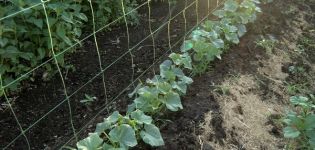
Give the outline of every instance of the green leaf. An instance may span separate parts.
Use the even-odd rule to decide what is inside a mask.
[[[186,52],[193,48],[193,44],[191,40],[187,40],[185,41],[184,41],[183,45],[181,47],[181,52]]]
[[[146,124],[151,124],[152,122],[152,117],[145,115],[141,110],[137,110],[131,113],[131,118],[135,120],[137,123],[141,124],[145,123]]]
[[[229,0],[225,2],[224,6],[224,10],[232,12],[235,12],[238,8],[239,7],[237,2],[234,0]]]
[[[115,147],[106,143],[104,143],[103,148],[103,150],[111,150],[115,148]]]
[[[123,125],[117,126],[109,132],[109,136],[113,142],[119,142],[121,147],[125,147],[125,146],[129,147],[133,147],[137,145],[137,140],[136,138],[134,129],[130,126],[126,124],[121,124]]]
[[[105,130],[110,129],[111,125],[112,124],[104,119],[104,122],[99,123],[96,125],[96,129],[95,132],[98,133],[103,133]]]
[[[64,66],[65,64],[64,53],[59,55],[56,57],[56,58],[58,62],[61,66]]]
[[[168,60],[166,60],[160,65],[160,69],[161,71],[164,70],[169,70],[172,64],[172,61]]]
[[[247,32],[246,27],[245,25],[241,24],[237,26],[238,30],[238,36],[241,37]]]
[[[38,57],[39,61],[40,60],[44,58],[46,54],[45,49],[41,48],[39,48],[37,49]]]
[[[147,79],[146,82],[147,83],[151,85],[158,85],[158,83],[163,82],[165,81],[161,78],[161,76],[160,75],[156,75],[151,79]]]
[[[113,114],[108,117],[108,119],[107,117],[105,121],[111,123],[109,124],[113,124],[117,122],[120,116],[119,112],[117,111],[116,111],[112,113]]]
[[[129,95],[128,93],[129,98],[133,97],[137,92],[141,87],[142,89],[142,84],[138,84],[134,90],[133,89],[133,93],[132,91]]]
[[[126,148],[121,148],[123,147],[119,148],[116,148],[113,146],[106,143],[104,143],[103,148],[103,150],[129,150]]]
[[[127,114],[129,114],[134,111],[136,110],[136,106],[135,102],[133,103],[128,105],[127,112]]]
[[[176,79],[176,75],[175,74],[172,70],[160,70],[160,73],[161,77],[165,79],[170,81],[174,81]]]
[[[183,109],[183,106],[182,106],[179,94],[178,94],[174,92],[171,92],[166,95],[165,96],[164,103],[165,103],[167,108],[172,111],[178,111],[179,109]]]
[[[0,39],[0,47],[2,47],[6,46],[6,44],[10,41],[6,38],[2,37]],[[0,36],[1,34],[1,29],[0,31]]]
[[[72,43],[70,39],[66,36],[66,31],[64,26],[60,25],[57,26],[57,31],[56,32],[59,37],[65,41],[68,45],[72,45]]]
[[[313,150],[314,148],[315,150],[315,135],[314,137],[315,133],[315,132],[313,132],[313,136],[309,139],[309,143]]]
[[[88,20],[87,16],[83,13],[74,13],[76,17],[80,18],[80,19],[85,21],[86,23]]]
[[[171,53],[169,56],[173,61],[176,65],[180,65],[181,63],[181,55],[176,53]]]
[[[284,133],[284,137],[287,138],[297,138],[300,134],[300,130],[299,132],[296,128],[290,127],[286,127],[283,129]]]
[[[307,107],[311,104],[308,103],[308,98],[307,97],[299,96],[293,96],[290,98],[290,102],[294,105],[297,105],[305,107]]]
[[[34,19],[36,18],[32,19],[32,21],[38,28],[42,29],[43,27],[43,20],[41,19]]]
[[[182,76],[181,78],[181,82],[182,80],[185,84],[189,84],[193,83],[193,82],[192,78],[186,76]]]
[[[315,129],[315,115],[314,114],[310,114],[306,116],[305,121],[305,130],[311,130]]]
[[[79,36],[77,37],[81,36],[82,32],[83,31],[79,28],[74,28],[74,30],[73,30],[76,36]]]
[[[186,94],[187,88],[187,84],[182,81],[178,81],[180,82],[173,82],[172,84],[172,88],[177,90],[184,94]]]
[[[157,88],[161,93],[165,94],[169,92],[172,88],[170,84],[167,82],[160,82],[156,85],[157,87]]]
[[[69,23],[74,24],[73,19],[73,17],[70,13],[64,12],[61,14],[61,18],[65,21]]]
[[[153,87],[152,87],[147,86],[143,87],[138,90],[138,94],[143,97],[151,99],[153,99],[157,97],[159,93],[159,90],[157,88]]]
[[[173,66],[172,71],[177,77],[181,77],[185,76],[185,75],[182,69],[174,67]]]
[[[100,136],[96,133],[90,133],[88,137],[78,142],[77,145],[78,150],[96,150],[100,147],[101,147],[102,142],[103,144],[103,139],[99,137]]]
[[[34,54],[32,53],[23,53],[19,55],[20,57],[24,59],[30,61],[33,57],[34,59]]]
[[[201,53],[207,51],[208,48],[209,50],[210,44],[203,41],[197,41],[194,46],[194,49],[196,53]]]
[[[235,33],[226,33],[225,36],[227,40],[233,42],[234,44],[238,44],[240,42],[237,34]]]
[[[215,39],[213,40],[212,41],[213,45],[217,48],[224,48],[224,41],[221,39]]]
[[[217,10],[213,12],[213,15],[218,16],[216,17],[223,18],[225,15],[225,11],[223,10]]]
[[[185,67],[183,68],[192,69],[192,64],[191,66],[192,61],[191,58],[188,53],[181,54],[173,53],[168,56],[173,60],[174,64],[178,65],[178,66],[182,65]]]
[[[144,127],[144,130],[141,131],[140,134],[141,137],[144,142],[152,146],[160,146],[164,145],[164,141],[159,130],[159,128],[158,128],[154,125],[150,124],[146,124]]]

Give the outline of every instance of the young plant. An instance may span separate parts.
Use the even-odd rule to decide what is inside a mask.
[[[128,112],[133,110],[138,109],[144,112],[151,113],[153,114],[158,112],[162,109],[166,108],[172,111],[177,111],[183,108],[180,98],[180,94],[185,94],[187,89],[187,85],[192,83],[192,80],[189,76],[188,78],[178,66],[184,66],[190,68],[191,66],[190,61],[190,57],[186,59],[185,55],[178,55],[174,53],[170,55],[175,61],[175,65],[169,60],[164,61],[160,66],[160,75],[156,75],[153,79],[149,79],[146,81],[147,85],[144,85],[128,96],[137,96],[135,99],[133,104],[129,105]]]
[[[269,38],[271,39],[267,39],[263,37],[261,39],[256,41],[255,44],[256,42],[256,46],[258,46],[264,49],[265,49],[267,54],[272,54],[272,52],[276,45],[277,42],[278,41],[271,37]]]
[[[289,111],[286,115],[284,120],[282,121],[284,122],[286,126],[283,130],[284,134],[284,137],[289,139],[288,148],[291,149],[315,149],[315,113],[314,115],[315,106],[307,97],[299,96],[294,96],[290,98],[290,100],[291,104],[295,107],[296,107],[295,111]]]
[[[256,14],[257,12],[261,12],[261,9],[256,5],[260,3],[259,0],[245,0],[240,3],[237,1],[233,0],[229,0],[225,2],[224,7],[223,9],[215,11],[213,14],[219,18],[224,19],[228,19],[231,24],[235,25],[235,28],[236,26],[238,30],[237,32],[239,37],[243,36],[247,31],[245,25],[246,24],[255,21],[257,17]]]
[[[130,148],[130,147],[134,147],[138,144],[137,139],[141,138],[144,142],[152,146],[160,146],[165,144],[161,136],[159,129],[151,122],[153,121],[151,117],[146,115],[140,110],[136,110],[125,116],[123,116],[116,111],[102,122],[97,124],[95,132],[88,135],[88,137],[82,140],[77,143],[77,149],[81,150],[112,149],[126,150]]]
[[[288,70],[289,70],[290,73],[295,74],[304,74],[306,70],[305,69],[304,67],[300,66],[289,66]]]
[[[90,95],[85,94],[85,98],[82,100],[80,100],[80,103],[87,105],[91,105],[92,103],[93,102],[98,99],[94,96],[95,97],[88,96]]]
[[[215,85],[217,86],[213,86],[216,88],[212,91],[217,92],[223,95],[229,95],[230,93],[230,87],[223,85]]]
[[[295,95],[299,93],[308,93],[308,91],[307,84],[309,83],[297,83],[293,84],[289,83],[286,83],[286,87],[288,94],[293,95]]]

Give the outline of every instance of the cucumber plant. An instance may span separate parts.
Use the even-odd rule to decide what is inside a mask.
[[[298,96],[294,96],[290,98],[290,100],[291,104],[295,107],[296,107],[295,111],[289,111],[286,115],[283,121],[285,124],[285,128],[283,129],[284,137],[289,139],[289,141],[288,146],[287,144],[288,149],[315,149],[315,113],[314,115],[315,107],[314,102],[310,101],[308,97]]]
[[[233,13],[241,14],[246,12],[249,17],[254,20],[259,9],[256,5],[260,2],[257,0],[245,0],[241,2],[232,0],[227,0],[224,5],[224,8],[219,11],[224,15],[217,20],[213,21],[209,20],[205,22],[198,28],[193,31],[186,41],[184,41],[180,49],[180,53],[173,53],[169,55],[170,60],[166,60],[160,64],[160,73],[152,78],[140,83],[129,95],[130,98],[134,98],[133,103],[129,105],[125,116],[121,115],[117,112],[115,112],[101,123],[97,124],[96,131],[77,143],[78,150],[97,149],[104,149],[115,150],[113,149],[125,150],[131,147],[135,147],[140,139],[151,146],[160,146],[164,144],[162,137],[159,130],[154,124],[154,118],[151,117],[162,111],[168,110],[173,111],[178,111],[183,108],[181,101],[180,96],[185,95],[187,91],[187,86],[194,81],[184,74],[192,70],[193,74],[202,73],[207,69],[208,64],[217,58],[220,59],[223,52],[230,44],[235,44],[239,43],[239,38],[247,31],[237,26],[244,25],[249,21],[238,22]]]
[[[77,143],[78,149],[86,150],[105,149],[114,149],[118,148],[122,150],[125,149],[136,146],[138,144],[137,140],[141,138],[144,142],[153,146],[160,146],[165,144],[162,138],[159,129],[151,122],[153,121],[151,117],[146,115],[140,110],[136,110],[125,116],[123,116],[116,111],[102,122],[97,124],[95,132],[90,134],[87,138]]]

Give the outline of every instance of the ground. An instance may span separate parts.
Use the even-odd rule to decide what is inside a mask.
[[[179,113],[169,115],[166,119],[172,120],[173,122],[165,126],[162,130],[167,146],[157,149],[200,149],[204,150],[253,149],[271,150],[282,149],[285,147],[285,139],[283,139],[281,125],[281,118],[286,110],[290,108],[289,103],[289,97],[295,95],[305,95],[314,93],[315,89],[315,64],[314,60],[315,48],[315,19],[314,15],[315,7],[315,3],[310,1],[300,2],[290,0],[288,1],[275,0],[273,3],[262,6],[264,14],[260,14],[257,21],[253,24],[249,25],[249,32],[241,40],[240,44],[232,47],[223,57],[223,59],[214,63],[206,74],[194,78],[194,82],[190,89],[188,96],[185,97],[183,102],[185,109]],[[261,41],[261,36],[272,39],[277,41],[271,51],[258,45],[258,41]],[[289,66],[300,67],[306,69],[298,73],[292,73]]]
[[[248,25],[248,32],[241,40],[241,44],[233,46],[222,56],[222,60],[218,60],[213,63],[205,74],[194,77],[194,82],[188,93],[183,99],[184,110],[176,113],[168,113],[161,116],[158,122],[161,126],[161,131],[166,144],[165,146],[153,149],[200,149],[206,150],[249,149],[263,149],[267,150],[284,149],[285,141],[282,137],[281,124],[279,120],[289,106],[287,101],[291,95],[315,93],[315,16],[315,2],[311,0],[305,2],[290,0],[274,0],[272,4],[261,5],[263,11],[256,22]],[[61,102],[64,102],[26,133],[33,149],[54,149],[59,148],[72,137],[68,107],[64,97],[60,80],[57,75],[48,81],[36,80],[25,88],[18,97],[12,96],[14,109],[24,129],[29,126]],[[78,88],[99,72],[97,55],[94,44],[93,39],[89,39],[84,46],[71,55],[67,56],[69,63],[74,65],[75,71],[64,71],[67,86],[70,93],[74,93],[70,99],[73,112],[73,119],[76,129],[83,129],[79,136],[83,137],[95,129],[95,123],[100,121],[107,115],[107,111],[102,111],[105,105],[103,87],[101,75],[77,92]],[[129,101],[126,94],[131,90],[132,86],[124,90],[131,80],[130,54],[127,54],[105,72],[109,100],[114,100],[111,109],[117,109],[124,112]],[[124,27],[112,27],[110,31],[98,34],[98,38],[103,62],[106,66],[126,52],[127,47],[125,29]],[[140,80],[152,76],[152,72],[141,75],[150,65],[154,61],[152,51],[152,42],[150,38],[136,48],[133,54],[136,66],[136,77],[141,76]],[[8,109],[3,109],[0,114],[1,119],[0,146],[5,145],[18,135],[19,131],[11,113]],[[134,27],[130,27],[131,45],[135,44],[149,34],[147,8],[145,7],[140,10],[142,24]],[[153,30],[168,20],[164,12],[168,12],[168,4],[156,3],[152,9]],[[168,48],[167,27],[156,34],[157,55],[162,60],[166,59],[165,53]],[[182,15],[178,15],[171,23],[171,34],[172,44],[176,43],[183,34],[184,22]],[[97,97],[97,101],[88,106],[79,102],[84,98],[84,93]],[[25,149],[25,141],[22,135],[10,148],[15,149]],[[187,13],[188,29],[195,25],[196,17],[195,13]],[[175,15],[184,7],[184,3],[178,3],[172,14]],[[270,44],[259,43],[263,37],[274,42]],[[207,5],[202,0],[198,10],[206,10]],[[291,67],[305,69],[295,72],[289,71]],[[192,5],[186,12],[194,12],[195,5]],[[206,11],[200,11],[199,17],[205,15]],[[114,97],[122,91],[121,96],[115,99]],[[216,1],[211,3],[211,8],[215,7]],[[140,149],[152,149],[144,145]],[[70,141],[67,145],[73,145],[75,141]],[[37,76],[42,76],[39,70]],[[173,49],[177,49],[178,45]]]

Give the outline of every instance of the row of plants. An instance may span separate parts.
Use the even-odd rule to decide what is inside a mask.
[[[77,143],[77,149],[82,150],[94,150],[98,149],[115,150],[126,150],[136,146],[140,140],[151,146],[161,146],[165,144],[159,129],[156,125],[153,117],[159,113],[167,110],[175,112],[183,108],[180,96],[185,95],[188,87],[194,80],[185,74],[192,72],[195,74],[203,73],[207,68],[208,64],[216,59],[220,59],[222,54],[230,45],[239,43],[239,38],[245,34],[246,30],[245,24],[252,22],[256,19],[256,13],[261,11],[258,6],[259,0],[227,0],[222,9],[218,10],[213,13],[218,18],[214,21],[210,20],[204,22],[201,26],[194,30],[181,47],[180,53],[173,53],[169,55],[170,60],[166,60],[159,66],[160,72],[151,79],[148,79],[144,82],[139,84],[129,96],[130,98],[134,98],[133,103],[129,105],[125,116],[116,111],[108,117],[102,122],[97,124],[96,129],[94,133],[90,133],[88,137],[82,140]]]
[[[45,13],[42,5],[31,7],[42,2],[41,0],[14,0],[6,1],[0,1],[0,71],[3,80],[3,84],[6,85],[10,83],[14,80],[52,57],[50,41],[46,21]],[[68,1],[51,0],[44,2],[46,8],[54,45],[54,48],[57,53],[65,50],[75,44],[80,42],[80,37],[84,29],[88,31],[90,26],[93,22],[89,21],[92,16],[90,6],[88,0],[74,0]],[[123,13],[120,0],[93,0],[92,2],[94,7],[97,30],[119,17],[123,16]],[[124,2],[126,12],[129,12],[137,6],[137,0],[123,0]],[[127,15],[127,19],[130,24],[137,24],[139,19],[136,10]],[[46,63],[43,68],[47,72],[53,74],[56,70],[53,63]],[[68,67],[64,60],[64,54],[62,54],[57,57],[59,65],[63,67]],[[20,81],[7,87],[6,91],[13,91],[17,90]],[[36,74],[30,74],[22,79],[20,80],[31,79]],[[22,12],[12,17],[5,17],[20,11]],[[125,20],[121,19],[116,23],[121,23]],[[69,49],[70,52],[74,50],[75,48]],[[29,7],[32,9],[22,10]]]
[[[288,139],[288,141],[286,149],[297,149],[314,150],[315,148],[315,113],[314,115],[315,109],[315,96],[313,95],[308,96],[310,97],[300,96],[294,96],[290,98],[290,101],[293,109],[289,110],[284,117],[283,122],[285,126],[283,130],[284,137]]]

